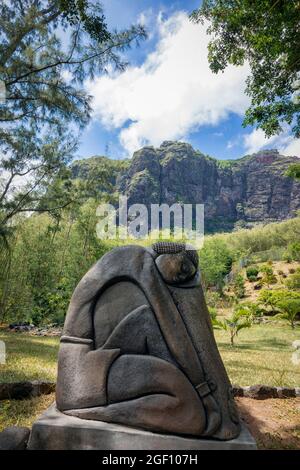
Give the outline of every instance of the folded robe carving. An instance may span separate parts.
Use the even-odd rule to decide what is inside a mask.
[[[211,323],[199,279],[197,253],[183,244],[160,242],[149,249],[133,245],[117,248],[103,256],[82,279],[74,291],[67,314],[60,347],[56,399],[58,409],[64,413],[82,418],[122,424],[155,432],[208,437],[225,440],[237,437],[240,431],[240,424],[231,392],[231,387],[214,339]]]

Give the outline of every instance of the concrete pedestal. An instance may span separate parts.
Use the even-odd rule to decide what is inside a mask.
[[[256,449],[256,445],[255,441],[245,426],[243,426],[239,437],[229,441],[221,441],[161,434],[149,432],[120,425],[71,417],[59,412],[53,404],[34,424],[32,430],[28,448],[34,450],[146,450],[207,450]]]

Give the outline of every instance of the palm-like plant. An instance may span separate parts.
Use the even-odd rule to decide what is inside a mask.
[[[223,320],[215,319],[212,320],[213,326],[216,328],[222,329],[229,332],[230,336],[230,343],[233,348],[234,344],[234,340],[242,329],[251,327],[252,323],[249,316],[249,313],[243,310],[238,307],[234,311],[231,317],[222,319]]]

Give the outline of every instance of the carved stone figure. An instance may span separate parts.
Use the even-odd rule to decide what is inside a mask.
[[[205,437],[227,440],[237,437],[240,431],[240,424],[231,392],[231,387],[215,342],[210,319],[200,282],[197,253],[183,244],[160,242],[148,249],[138,246],[127,246],[114,249],[101,258],[82,279],[74,291],[66,318],[59,354],[57,389],[57,408],[65,414],[87,419],[121,424],[154,432]]]

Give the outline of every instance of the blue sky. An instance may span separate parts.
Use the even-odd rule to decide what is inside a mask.
[[[130,64],[126,72],[117,75],[113,72],[107,76],[96,77],[94,81],[86,84],[87,91],[94,97],[93,104],[94,113],[92,121],[82,135],[78,155],[85,158],[94,155],[106,155],[117,159],[130,157],[134,151],[146,144],[157,146],[164,140],[182,140],[191,143],[194,148],[221,159],[236,158],[266,148],[279,148],[282,153],[300,156],[300,143],[292,139],[288,129],[278,137],[266,140],[262,131],[248,127],[242,128],[243,114],[249,103],[249,99],[244,95],[245,79],[248,74],[248,65],[237,68],[232,67],[226,70],[224,74],[215,75],[210,72],[207,61],[207,47],[208,39],[205,26],[193,25],[188,18],[188,14],[199,5],[199,1],[189,0],[103,0],[104,11],[109,27],[121,29],[139,21],[144,23],[149,35],[148,39],[126,54]]]

